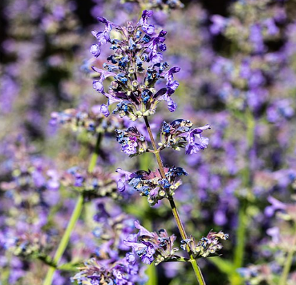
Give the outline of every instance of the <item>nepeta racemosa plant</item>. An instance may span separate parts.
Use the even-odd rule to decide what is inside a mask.
[[[185,258],[175,254],[179,249],[174,247],[175,235],[169,236],[166,230],[161,230],[157,233],[148,231],[136,221],[135,227],[139,230],[138,234],[131,235],[125,240],[125,244],[133,249],[133,253],[140,257],[143,263],[150,264],[154,261],[156,265],[164,261],[182,261],[191,263],[199,284],[206,284],[195,259],[213,255],[222,247],[218,240],[227,239],[227,235],[221,232],[217,233],[211,232],[196,244],[193,237],[187,235],[177,210],[174,199],[174,193],[181,184],[181,176],[189,174],[181,167],[164,167],[159,153],[166,148],[180,149],[185,148],[186,154],[193,154],[208,147],[208,139],[202,136],[203,131],[210,129],[209,125],[193,129],[191,121],[179,119],[169,123],[163,122],[160,132],[161,140],[157,146],[149,124],[148,117],[154,114],[160,101],[166,101],[169,111],[174,112],[177,106],[172,97],[179,84],[174,78],[175,73],[180,71],[179,67],[169,67],[168,63],[164,61],[162,52],[166,51],[165,39],[166,31],[162,30],[158,31],[148,21],[153,12],[145,10],[137,24],[129,22],[124,26],[120,26],[113,23],[104,18],[97,19],[106,26],[104,31],[92,31],[98,42],[92,45],[90,51],[96,57],[100,57],[101,47],[105,44],[110,44],[113,54],[108,57],[102,68],[92,67],[97,74],[92,86],[109,100],[101,106],[101,112],[106,116],[110,116],[109,109],[113,109],[113,114],[117,114],[121,117],[127,117],[133,121],[143,117],[148,135],[144,133],[140,126],[132,126],[125,130],[116,130],[117,140],[123,151],[130,156],[139,155],[145,152],[149,152],[155,155],[159,168],[155,171],[146,171],[142,170],[131,173],[118,168],[117,171],[119,175],[117,183],[118,191],[124,191],[127,185],[131,186],[143,196],[147,197],[149,204],[154,205],[163,199],[168,199],[182,239],[181,248],[187,251],[189,258]],[[101,266],[92,266],[93,270],[79,280],[81,284],[99,284],[94,282],[103,279]],[[124,279],[117,277],[110,284],[128,284]],[[107,89],[103,84],[107,78],[112,81]],[[149,148],[149,141],[152,145],[152,149]]]

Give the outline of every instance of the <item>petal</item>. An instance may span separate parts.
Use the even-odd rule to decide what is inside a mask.
[[[139,236],[145,236],[152,237],[154,236],[153,233],[150,232],[142,226],[140,225],[139,221],[135,221],[134,223],[136,228],[139,229]]]

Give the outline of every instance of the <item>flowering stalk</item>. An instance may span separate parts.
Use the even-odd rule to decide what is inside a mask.
[[[93,66],[94,76],[93,86],[96,90],[107,98],[107,105],[101,105],[105,117],[109,116],[109,105],[113,109],[112,113],[117,114],[121,117],[128,117],[132,122],[143,117],[153,148],[149,149],[145,136],[141,133],[142,126],[130,126],[124,130],[116,129],[116,139],[123,151],[131,157],[149,152],[154,153],[158,164],[158,171],[151,171],[139,170],[133,173],[124,170],[120,168],[117,169],[117,187],[120,192],[124,192],[127,185],[131,186],[142,195],[146,197],[151,207],[166,197],[169,200],[174,217],[183,240],[181,248],[189,253],[190,259],[186,259],[174,254],[179,250],[172,245],[176,239],[175,235],[169,236],[165,229],[160,229],[158,233],[149,231],[136,220],[135,227],[139,230],[138,234],[130,235],[125,241],[125,245],[131,247],[144,264],[150,264],[154,261],[157,266],[160,262],[179,261],[186,261],[191,263],[197,280],[200,285],[206,284],[196,262],[196,258],[212,256],[218,250],[223,248],[218,239],[227,239],[228,235],[221,232],[217,233],[211,232],[196,244],[193,237],[187,235],[177,210],[173,197],[175,191],[182,183],[180,176],[189,174],[182,168],[173,166],[169,168],[164,168],[160,155],[160,151],[166,148],[172,148],[177,151],[185,147],[185,153],[191,155],[207,148],[209,139],[202,136],[204,130],[210,129],[209,125],[192,129],[192,124],[189,120],[177,119],[170,123],[163,122],[161,129],[159,147],[156,144],[147,117],[154,114],[159,103],[165,101],[170,112],[174,112],[177,106],[172,97],[179,84],[174,78],[175,74],[179,72],[180,68],[175,66],[170,68],[168,63],[163,61],[162,52],[166,51],[165,37],[167,32],[163,30],[157,32],[154,26],[149,24],[149,19],[152,15],[152,11],[144,10],[138,23],[127,22],[126,26],[119,26],[101,17],[97,19],[106,26],[104,31],[92,31],[98,42],[92,45],[90,51],[97,58],[101,52],[101,47],[107,43],[111,44],[112,55],[107,58],[108,63],[103,63],[103,69]],[[121,35],[117,38],[111,38],[111,31],[113,27]],[[111,80],[108,90],[103,84],[108,76]]]
[[[241,267],[243,264],[245,244],[246,237],[247,221],[247,215],[246,213],[248,201],[246,200],[249,198],[245,198],[245,199],[241,201],[241,204],[238,216],[237,240],[236,246],[234,252],[234,266],[236,269]],[[247,111],[245,115],[247,124],[246,123],[247,131],[247,140],[248,154],[249,154],[254,144],[255,137],[254,135],[255,125],[255,121],[253,115],[250,111]],[[249,163],[244,170],[243,177],[243,183],[248,190],[251,186],[251,171]],[[237,285],[241,283],[237,276],[232,275],[232,284]],[[249,160],[247,157],[247,161]]]
[[[62,257],[68,245],[70,238],[72,232],[76,224],[76,223],[80,216],[83,208],[84,200],[84,195],[82,191],[79,196],[67,227],[65,232],[58,247],[55,255],[52,262],[57,265]],[[88,172],[93,172],[94,168],[95,168],[99,150],[100,143],[102,138],[102,134],[100,133],[99,132],[97,139],[96,145],[93,154],[92,154],[88,168]],[[43,285],[51,285],[54,274],[57,268],[58,267],[51,266],[50,267],[45,278]]]
[[[56,264],[58,264],[67,246],[72,232],[78,219],[79,219],[83,206],[84,201],[83,194],[80,194],[77,201],[73,212],[69,222],[66,230],[59,245],[55,255],[52,261]],[[46,285],[51,285],[52,283],[53,276],[56,270],[56,268],[51,266],[48,271],[45,279],[43,284]]]
[[[155,156],[158,164],[160,173],[163,179],[166,179],[164,168],[160,155],[159,150],[157,149],[155,141],[149,124],[148,118],[144,115],[144,119],[147,130],[153,147]],[[173,196],[170,195],[168,199],[169,200],[173,215],[177,224],[178,229],[183,240],[187,240],[187,235],[185,229],[181,220],[174,201]],[[186,249],[190,256],[190,260],[189,260],[192,265],[195,275],[197,280],[200,285],[206,284],[203,277],[200,269],[197,263],[190,250],[189,246],[187,246]]]

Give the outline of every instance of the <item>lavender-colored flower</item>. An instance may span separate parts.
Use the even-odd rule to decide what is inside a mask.
[[[265,208],[265,214],[268,218],[269,217],[273,216],[274,212],[278,210],[285,210],[287,206],[283,203],[274,198],[275,197],[270,196],[269,195],[268,200],[271,204],[271,205]]]
[[[228,239],[229,235],[225,234],[221,231],[217,233],[213,232],[209,232],[207,236],[208,237],[203,237],[196,245],[194,240],[192,237],[188,239],[182,241],[181,249],[186,250],[187,245],[188,246],[195,257],[195,258],[212,256],[215,255],[218,250],[222,249],[222,245],[219,242],[219,240],[224,240]]]
[[[97,44],[93,44],[90,49],[90,52],[96,57],[98,57],[100,55],[101,51],[100,46]]]
[[[110,42],[110,33],[112,29],[112,25],[113,26],[115,25],[106,19],[102,17],[97,17],[98,21],[104,24],[105,24],[105,28],[103,32],[92,31],[92,33],[96,38],[98,41],[98,43],[100,46],[107,43],[108,42]]]
[[[272,123],[276,123],[292,118],[293,114],[294,116],[295,111],[293,108],[292,102],[288,99],[281,99],[283,100],[278,100],[270,105],[267,110],[267,117],[268,121]]]
[[[140,133],[136,127],[131,127],[124,131],[122,130],[116,130],[116,134],[117,140],[121,145],[122,147],[122,151],[129,155],[130,156],[132,156],[146,152],[146,151],[148,147],[144,136]]]
[[[254,47],[255,52],[260,53],[261,53],[265,51],[265,48],[263,40],[262,31],[262,26],[261,28],[260,24],[255,24],[250,27],[250,34],[249,39],[252,44],[253,44],[253,49]]]
[[[99,47],[104,43],[109,42],[114,53],[107,58],[108,62],[103,64],[104,70],[93,66],[93,70],[98,73],[97,78],[93,82],[93,88],[108,98],[108,105],[118,103],[113,112],[119,114],[120,117],[127,116],[133,121],[143,116],[154,114],[159,101],[167,101],[169,110],[172,112],[176,110],[176,103],[170,98],[180,84],[173,78],[173,74],[180,71],[180,67],[174,67],[166,71],[169,66],[167,62],[163,62],[163,57],[162,52],[166,51],[166,45],[164,44],[166,32],[162,30],[157,33],[155,27],[149,23],[149,19],[152,15],[152,11],[145,10],[137,25],[131,22],[127,22],[126,26],[117,26],[103,18],[98,19],[106,25],[106,29],[102,32],[93,32],[100,42],[96,45],[93,45],[91,49],[92,54],[97,57],[99,54]],[[113,26],[121,34],[121,39],[111,39],[109,35]],[[108,77],[113,77],[107,93],[104,89],[103,82]],[[165,87],[156,90],[156,83],[163,78],[167,81]]]
[[[172,10],[179,9],[184,7],[184,4],[179,0],[124,0],[122,1],[123,3],[128,2],[134,2],[138,4],[142,7],[143,6],[147,7],[152,10],[161,10],[165,12],[169,12]]]
[[[130,256],[127,258],[123,258],[113,263],[111,260],[97,260],[95,257],[85,262],[83,267],[80,267],[80,272],[71,278],[72,282],[76,281],[80,285],[85,285],[92,284],[90,285],[109,284],[116,284],[121,285],[134,284],[141,279],[139,275],[139,267],[134,261],[130,262],[131,260]]]
[[[227,23],[227,19],[220,15],[213,15],[211,18],[212,23],[210,27],[210,32],[214,35],[216,35],[222,32],[225,28]]]
[[[263,22],[265,25],[267,29],[269,35],[275,35],[279,32],[279,28],[276,25],[274,19],[270,18],[267,19]]]
[[[67,109],[61,112],[53,112],[51,115],[50,126],[62,125],[66,127],[70,127],[74,132],[80,132],[85,131],[91,134],[106,133],[112,133],[116,129],[124,127],[125,125],[123,120],[115,117],[108,117],[109,113],[108,106],[104,104],[100,105],[95,105],[88,111],[81,109]]]
[[[135,174],[131,173],[132,172],[125,171],[120,168],[119,168],[115,171],[118,173],[117,182],[117,187],[118,191],[122,192],[126,190],[126,185],[128,182]]]
[[[141,196],[147,196],[150,205],[154,205],[158,203],[158,201],[173,195],[175,191],[182,183],[179,177],[183,175],[187,175],[186,171],[180,167],[173,167],[171,168],[165,168],[165,174],[166,178],[162,178],[159,171],[146,171],[142,170],[131,173],[127,173],[123,179],[125,180],[119,179],[118,184],[118,190],[121,191],[125,190],[125,184],[132,186],[135,190],[140,191]]]
[[[199,151],[204,149],[207,148],[209,140],[208,138],[205,138],[201,136],[202,131],[210,128],[209,125],[205,126],[200,128],[194,129],[188,133],[186,139],[188,143],[185,149],[187,151],[184,153],[189,154],[191,154],[199,152]]]
[[[185,154],[191,154],[196,153],[208,147],[208,138],[201,137],[201,133],[205,130],[210,129],[210,126],[208,125],[191,130],[192,124],[189,120],[178,119],[169,124],[164,121],[161,132],[161,142],[160,146],[163,148],[169,147],[178,150],[181,148],[185,148]]]
[[[66,172],[61,176],[61,183],[65,186],[73,186],[76,190],[84,192],[84,194],[90,198],[95,197],[95,198],[100,197],[112,196],[115,199],[119,196],[116,194],[117,190],[115,178],[113,178],[110,174],[103,171],[100,167],[96,167],[92,173],[90,173],[83,169],[78,167],[72,167]]]
[[[177,259],[177,256],[175,256],[175,252],[179,250],[177,248],[173,248],[173,244],[176,238],[174,235],[168,236],[167,232],[163,229],[158,232],[158,234],[154,232],[149,232],[147,229],[140,225],[138,221],[135,221],[135,227],[139,230],[139,234],[129,236],[125,243],[128,246],[132,247],[134,252],[141,258],[142,262],[146,264],[151,264],[154,260],[157,266],[160,262],[165,261],[172,259]]]

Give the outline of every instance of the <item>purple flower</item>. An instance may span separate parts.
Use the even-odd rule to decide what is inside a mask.
[[[148,147],[145,138],[138,130],[136,127],[131,127],[126,130],[116,130],[116,134],[117,140],[121,145],[122,147],[122,151],[131,156],[135,155],[140,154],[147,151]]]
[[[119,168],[115,171],[120,174],[119,175],[117,179],[117,187],[120,192],[121,192],[125,191],[126,187],[127,181],[133,177],[133,173],[125,171],[120,168]]]
[[[104,23],[105,25],[105,30],[102,32],[92,31],[92,34],[97,38],[99,45],[100,46],[104,44],[105,44],[110,41],[110,33],[112,29],[112,25],[115,25],[106,19],[102,17],[97,17],[98,21]]]
[[[148,23],[148,19],[153,15],[153,13],[152,11],[144,10],[140,19],[138,23],[141,27],[142,26],[143,31],[150,35],[152,35],[153,34],[155,29],[153,25],[149,25]]]
[[[166,90],[165,94],[161,95],[158,99],[160,101],[162,100],[167,101],[169,111],[173,113],[176,109],[177,105],[173,100],[171,97],[171,96],[179,86],[179,82],[175,80],[174,79],[173,74],[179,72],[180,70],[180,68],[178,67],[174,67],[165,73],[164,77],[166,80]],[[157,93],[156,97],[159,96]],[[161,91],[163,90],[158,90]]]
[[[108,106],[104,104],[100,105],[96,105],[91,108],[93,109],[91,109],[94,114],[99,115],[97,114],[102,114],[106,117],[107,117],[111,114],[110,113],[108,109]]]
[[[267,19],[263,22],[267,28],[268,34],[271,35],[275,35],[279,32],[279,28],[276,25],[274,21],[274,19],[270,18]]]
[[[113,112],[121,117],[127,116],[133,121],[144,116],[148,116],[154,114],[159,101],[165,100],[168,104],[169,111],[174,112],[177,105],[170,97],[180,84],[173,77],[174,73],[179,72],[180,67],[174,67],[167,71],[169,64],[163,61],[163,53],[166,49],[165,40],[166,31],[162,30],[157,34],[155,32],[155,27],[147,22],[152,15],[152,11],[145,10],[137,24],[131,22],[127,22],[126,26],[116,26],[117,30],[121,34],[121,38],[110,38],[111,27],[115,25],[103,18],[98,19],[105,24],[105,30],[102,32],[93,32],[100,42],[91,46],[91,53],[95,56],[100,56],[100,47],[102,43],[109,42],[114,53],[107,58],[108,63],[103,63],[103,69],[93,67],[93,70],[100,75],[93,74],[94,77],[98,77],[93,82],[93,88],[104,95],[108,98],[108,105],[115,103],[117,104]],[[163,78],[166,78],[166,88],[162,88],[157,91],[156,86],[157,81]],[[113,77],[107,93],[104,89],[103,82],[108,77]],[[137,144],[126,146],[123,148],[132,155],[135,151]],[[152,63],[145,68],[144,62]],[[132,60],[136,64],[131,64]]]
[[[187,246],[188,246],[195,257],[203,257],[214,256],[218,250],[222,249],[222,244],[219,243],[219,240],[227,240],[229,236],[228,234],[225,234],[221,231],[217,233],[215,232],[209,232],[207,236],[208,237],[202,237],[198,243],[196,245],[194,240],[192,237],[185,240],[182,240],[181,245],[182,243],[181,248],[185,251]]]
[[[162,134],[161,139],[161,147],[163,148],[170,147],[177,150],[181,148],[185,148],[185,154],[191,154],[196,153],[208,147],[208,138],[201,137],[201,133],[205,130],[210,129],[210,126],[208,125],[190,130],[193,124],[188,120],[178,119],[169,124],[165,122],[163,124],[161,134]]]
[[[173,248],[173,244],[176,239],[174,235],[169,237],[166,231],[162,229],[157,233],[153,232],[149,232],[147,229],[140,225],[138,221],[135,221],[135,226],[140,232],[136,235],[131,235],[125,242],[126,245],[132,247],[134,252],[140,257],[142,262],[146,264],[151,264],[154,260],[156,265],[165,260],[169,260],[169,259],[174,257],[174,253],[179,249]]]
[[[274,212],[278,210],[285,210],[287,206],[283,203],[271,196],[269,196],[267,200],[272,204],[272,205],[265,208],[265,215],[269,217],[273,216]]]
[[[105,284],[116,284],[120,285],[135,284],[142,281],[139,272],[139,266],[135,263],[130,263],[126,257],[119,259],[115,262],[111,260],[97,260],[95,257],[85,262],[83,267],[80,268],[81,272],[77,273],[74,277],[71,278],[72,281],[76,281],[80,284],[86,284],[97,285],[102,284],[101,281],[103,280]]]
[[[261,53],[265,51],[265,48],[263,40],[262,32],[262,28],[259,24],[255,24],[250,27],[250,33],[249,40],[253,43],[253,47],[255,51],[256,52]]]
[[[93,44],[90,49],[90,52],[96,57],[98,57],[100,55],[101,51],[100,46],[97,44]]]
[[[173,74],[176,73],[177,73],[181,70],[180,69],[179,67],[173,67],[168,71],[167,71],[165,75],[165,79],[167,80],[166,87],[167,85],[168,93],[169,95],[173,94],[178,87],[179,85],[178,81],[174,80]]]
[[[214,15],[210,17],[212,18],[211,19],[212,23],[210,27],[210,32],[214,35],[216,35],[224,31],[225,28],[227,23],[227,19],[223,17],[220,15]]]
[[[170,112],[174,112],[176,110],[177,106],[177,104],[170,98],[172,97],[168,97],[167,101],[168,105],[168,108]]]
[[[191,154],[199,152],[201,150],[206,149],[208,145],[209,139],[207,138],[202,137],[201,134],[204,131],[202,130],[210,129],[210,127],[211,126],[207,125],[206,126],[199,128],[194,129],[188,133],[186,139],[188,143],[185,149],[186,150],[186,154]]]
[[[170,168],[165,168],[165,174],[166,178],[161,178],[159,171],[148,171],[140,170],[133,173],[128,173],[127,177],[120,177],[120,184],[118,185],[118,189],[124,191],[125,187],[125,183],[127,183],[133,187],[137,191],[141,192],[141,196],[147,196],[147,199],[150,205],[154,205],[158,203],[158,201],[163,199],[168,196],[174,195],[174,192],[182,183],[179,176],[187,175],[186,171],[180,167],[172,167]]]
[[[111,76],[115,76],[117,75],[113,72],[106,71],[95,67],[92,67],[92,69],[96,72],[100,74],[100,76],[99,80],[94,80],[93,83],[93,88],[99,92],[105,95],[103,83],[103,81],[107,78]]]
[[[153,238],[154,236],[155,235],[147,230],[147,229],[140,225],[139,221],[135,221],[134,224],[135,226],[139,231],[138,235],[141,236],[149,237]]]

